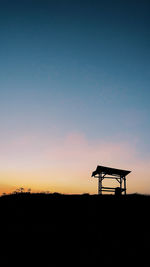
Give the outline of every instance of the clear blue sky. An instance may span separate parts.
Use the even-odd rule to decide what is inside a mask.
[[[150,1],[119,1],[73,0],[69,1],[61,0],[50,1],[46,0],[28,0],[14,1],[0,0],[0,122],[1,128],[0,135],[2,144],[8,144],[7,152],[9,155],[9,141],[25,135],[38,135],[40,140],[63,139],[71,133],[85,136],[87,142],[103,142],[110,143],[123,142],[136,145],[136,155],[138,159],[149,159],[150,149],[149,137],[150,133],[150,39]],[[33,149],[36,155],[36,144]],[[9,160],[7,164],[9,169]]]

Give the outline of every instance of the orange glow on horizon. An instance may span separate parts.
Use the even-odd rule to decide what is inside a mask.
[[[70,134],[62,140],[54,140],[47,145],[41,152],[35,154],[34,149],[38,147],[38,143],[34,142],[34,148],[32,148],[30,138],[26,138],[25,145],[23,141],[20,148],[20,143],[14,142],[15,145],[10,153],[8,147],[7,156],[2,157],[2,167],[0,170],[0,194],[4,193],[9,193],[20,187],[22,187],[26,189],[31,188],[32,192],[38,192],[45,191],[69,194],[80,194],[84,193],[97,194],[97,179],[91,178],[91,174],[96,168],[96,166],[100,164],[105,166],[123,169],[128,169],[132,171],[127,177],[127,193],[150,193],[149,189],[150,187],[149,159],[141,161],[136,150],[136,145],[125,142],[123,143],[99,142],[101,141],[94,142],[90,142],[83,135],[77,134]],[[18,157],[21,150],[22,152],[22,158]],[[15,150],[14,155],[11,153]],[[29,148],[33,151],[30,152]]]

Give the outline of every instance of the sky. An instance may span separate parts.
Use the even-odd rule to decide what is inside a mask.
[[[140,1],[92,0],[0,0],[0,154],[0,194],[11,192],[20,187],[29,188],[37,192],[46,191],[73,194],[88,193],[93,194],[97,193],[97,179],[91,178],[91,174],[98,165],[130,170],[132,171],[127,178],[127,193],[135,193],[150,194],[150,144],[149,140],[150,132],[150,28],[150,2],[144,0]]]

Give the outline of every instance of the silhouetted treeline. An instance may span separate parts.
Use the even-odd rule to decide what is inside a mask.
[[[71,266],[86,265],[91,266],[95,265],[100,266],[120,266],[122,261],[126,266],[131,265],[140,264],[143,266],[147,266],[149,246],[150,230],[150,221],[149,217],[150,205],[150,196],[138,195],[129,195],[117,197],[112,195],[105,195],[101,196],[84,194],[85,195],[64,195],[56,193],[52,194],[41,194],[19,193],[17,194],[7,195],[0,197],[1,231],[1,243],[3,243],[3,251],[1,259],[3,266],[23,261],[27,265],[29,260],[35,266],[40,263],[44,266],[51,266],[64,265]]]

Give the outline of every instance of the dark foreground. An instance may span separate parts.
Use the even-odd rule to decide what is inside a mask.
[[[150,240],[150,196],[129,195],[118,198],[114,196],[78,195],[71,196],[55,194],[25,194],[20,194],[0,197],[0,203],[1,225],[0,229],[1,233],[1,247],[0,266],[29,266],[52,266],[127,266],[140,264],[142,266],[149,266]]]

